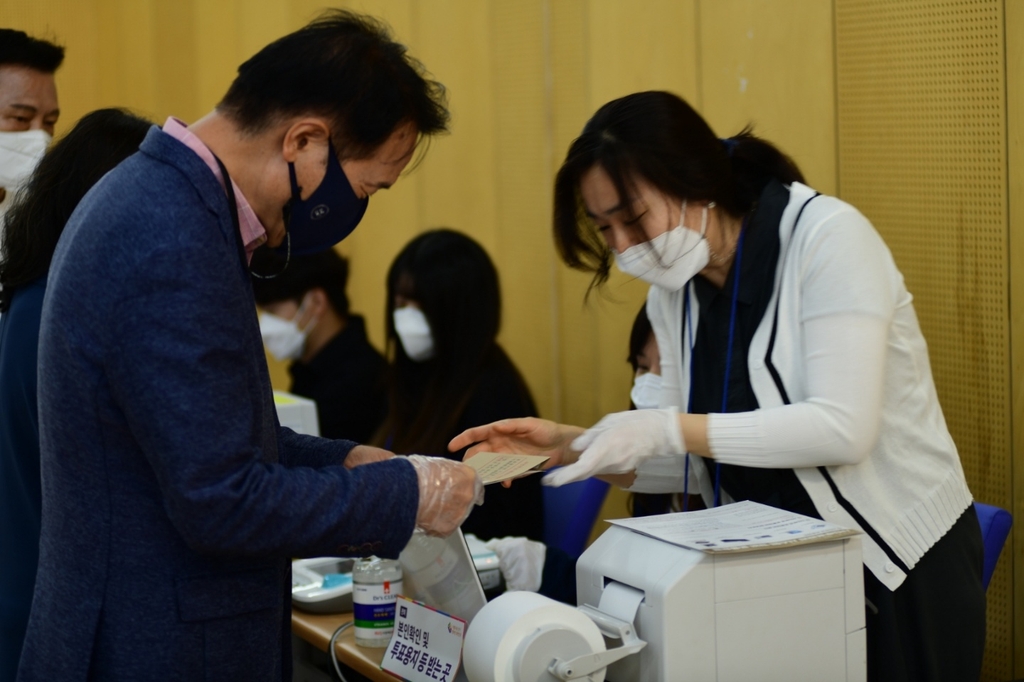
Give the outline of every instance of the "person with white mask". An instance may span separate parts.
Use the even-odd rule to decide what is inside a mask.
[[[33,38],[19,30],[0,28],[0,223],[12,204],[15,194],[21,189],[49,146],[60,114],[54,75],[64,59],[64,48],[44,40]]]
[[[387,354],[391,364],[388,415],[374,442],[398,453],[416,452],[462,459],[462,453],[447,453],[447,442],[464,429],[499,419],[533,416],[538,414],[532,396],[518,369],[497,341],[501,317],[501,296],[497,270],[483,247],[466,235],[451,229],[433,229],[414,237],[396,256],[387,273]],[[463,530],[485,540],[510,536],[541,540],[543,533],[543,500],[539,477],[533,476],[511,489],[491,485],[484,504],[474,509],[463,524]]]
[[[368,341],[363,317],[351,312],[346,287],[349,270],[348,260],[333,249],[305,256],[293,256],[287,267],[283,267],[283,259],[264,248],[254,253],[253,272],[279,273],[272,277],[253,275],[253,289],[256,302],[260,309],[260,331],[268,352],[279,361],[288,362],[288,371],[292,381],[288,391],[315,401],[321,437],[341,439],[368,443],[379,427],[387,412],[387,361]]]
[[[630,394],[631,403],[635,409],[655,409],[659,407],[662,385],[660,355],[654,333],[644,307],[642,307],[635,318],[629,341],[630,350],[628,360],[633,370],[634,378]]]
[[[572,145],[554,183],[554,233],[558,252],[567,265],[594,273],[596,286],[606,281],[613,259],[622,271],[651,284],[646,307],[660,350],[662,385],[656,408],[609,414],[589,429],[539,420],[508,420],[468,430],[449,443],[452,450],[517,452],[550,456],[545,484],[558,485],[596,475],[619,475],[633,492],[699,492],[708,506],[747,499],[863,530],[868,673],[871,682],[950,681],[978,679],[983,658],[986,621],[980,528],[959,457],[945,422],[930,371],[926,345],[902,277],[878,232],[854,207],[807,187],[794,161],[747,129],[723,141],[682,98],[667,92],[641,92],[601,106]]]

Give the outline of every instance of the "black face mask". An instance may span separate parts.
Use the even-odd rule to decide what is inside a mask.
[[[329,141],[329,147],[326,172],[322,182],[307,199],[302,200],[293,162],[288,164],[292,193],[292,197],[283,210],[287,235],[285,242],[277,250],[284,253],[287,248],[294,255],[311,254],[329,249],[349,235],[362,219],[368,205],[368,198],[360,199],[355,193],[335,153],[333,143]]]

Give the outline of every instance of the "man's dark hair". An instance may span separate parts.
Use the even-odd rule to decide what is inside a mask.
[[[24,66],[44,73],[53,74],[60,66],[64,58],[64,48],[51,42],[31,37],[22,31],[12,29],[0,28],[0,66],[9,65]]]
[[[217,108],[237,123],[244,132],[257,133],[283,118],[311,114],[323,116],[333,121],[332,140],[342,159],[366,158],[382,145],[397,127],[407,122],[412,123],[421,137],[446,131],[449,116],[443,85],[428,78],[422,65],[408,55],[405,46],[394,41],[387,26],[375,19],[344,10],[330,10],[300,30],[285,36],[265,47],[239,67],[237,76]]]
[[[11,209],[3,218],[4,247],[0,261],[0,311],[7,311],[15,291],[47,273],[59,238],[73,212],[87,192],[109,171],[137,150],[152,123],[121,109],[102,109],[87,114],[65,135],[52,146],[37,166],[24,189],[20,191]]]
[[[290,300],[300,302],[307,292],[315,288],[323,289],[335,312],[343,318],[349,314],[349,302],[346,292],[348,273],[348,261],[333,249],[309,255],[291,256],[286,267],[282,267],[280,256],[263,247],[254,253],[251,267],[254,272],[279,272],[276,277],[264,279],[253,278],[253,289],[256,303],[261,306]]]

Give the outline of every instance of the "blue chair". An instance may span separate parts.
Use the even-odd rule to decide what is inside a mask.
[[[974,505],[981,528],[984,550],[983,585],[986,590],[993,574],[999,557],[1012,525],[1012,515],[1004,509],[975,501]]]
[[[575,559],[582,554],[609,487],[606,482],[594,478],[558,487],[547,487],[543,488],[545,509],[544,540],[546,545],[561,549]]]

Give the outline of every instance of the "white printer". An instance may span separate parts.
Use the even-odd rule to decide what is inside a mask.
[[[584,553],[577,563],[578,609],[532,595],[509,593],[489,603],[469,626],[464,649],[465,670],[471,682],[525,682],[579,679],[619,682],[728,682],[817,680],[859,682],[866,680],[865,607],[860,539],[854,536],[774,547],[749,547],[750,551],[713,552],[687,548],[614,524]],[[725,537],[725,542],[745,540],[738,538]]]

